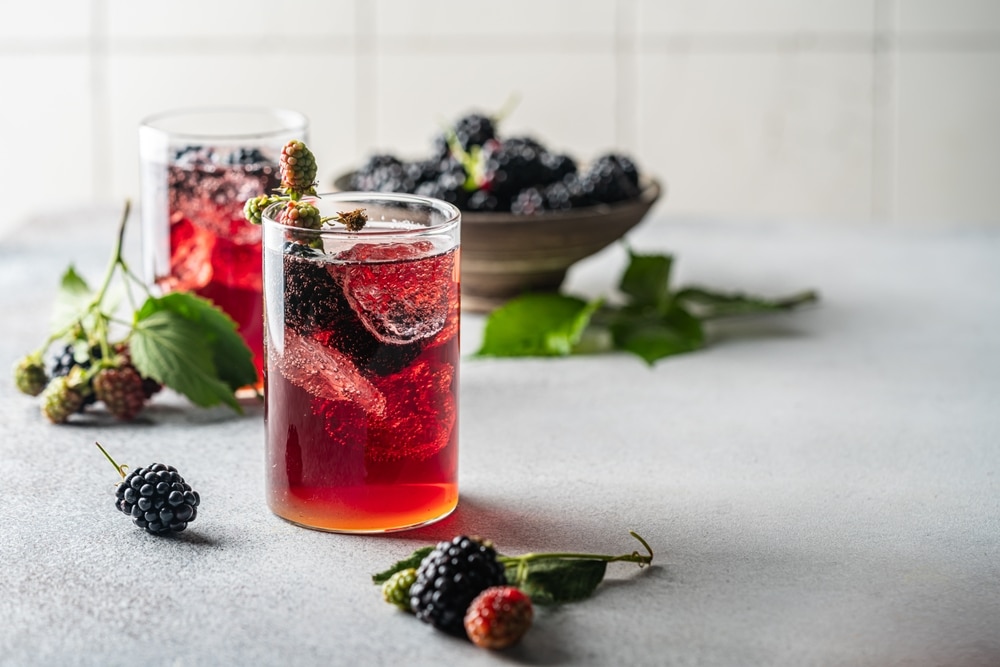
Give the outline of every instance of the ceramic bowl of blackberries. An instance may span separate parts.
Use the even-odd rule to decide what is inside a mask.
[[[495,120],[487,115],[475,113],[462,116],[452,127],[436,136],[430,155],[408,160],[389,153],[372,154],[357,170],[342,175],[333,182],[337,190],[400,192],[432,197],[454,203],[462,212],[461,245],[462,249],[461,280],[463,310],[486,312],[523,292],[558,290],[570,265],[608,246],[640,222],[660,196],[661,188],[657,180],[641,172],[635,160],[622,152],[608,152],[581,163],[575,156],[554,150],[531,136],[504,136],[498,133]]]

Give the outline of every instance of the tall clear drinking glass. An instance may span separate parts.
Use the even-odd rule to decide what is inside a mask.
[[[308,122],[304,115],[291,110],[245,107],[212,107],[163,112],[145,119],[139,128],[144,259],[147,277],[164,291],[187,290],[210,300],[232,317],[253,354],[260,379],[263,369],[261,230],[245,221],[242,212],[244,202],[251,197],[273,191],[280,183],[278,164],[282,147],[291,139],[307,140]]]
[[[338,224],[315,232],[281,224],[282,204],[272,205],[264,214],[265,380],[267,499],[273,513],[305,527],[342,532],[382,532],[424,525],[450,514],[458,503],[459,248],[460,216],[458,209],[442,201],[413,196],[376,193],[340,193],[307,198],[326,217],[364,208],[370,221],[355,233]]]

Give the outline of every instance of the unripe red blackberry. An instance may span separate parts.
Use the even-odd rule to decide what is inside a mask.
[[[296,140],[291,140],[283,147],[279,163],[279,167],[281,178],[281,187],[286,194],[302,196],[303,195],[316,195],[315,187],[317,172],[317,167],[314,155],[302,141]]]
[[[14,377],[16,386],[21,392],[31,396],[38,396],[45,388],[49,380],[41,355],[34,354],[25,357],[16,364],[14,370]]]
[[[143,408],[147,397],[143,380],[135,368],[130,365],[125,365],[118,368],[106,368],[98,372],[94,378],[92,384],[97,399],[104,402],[109,412],[118,419],[126,421],[133,419]]]
[[[71,381],[69,376],[60,376],[52,379],[41,394],[43,415],[53,423],[63,423],[83,405],[84,397]]]
[[[279,215],[279,222],[286,225],[307,229],[318,230],[322,224],[321,215],[318,209],[313,205],[304,201],[289,201]]]
[[[468,637],[476,646],[489,649],[501,649],[509,647],[519,641],[531,626],[533,619],[533,608],[530,598],[516,587],[508,586],[490,587],[476,597],[470,605],[464,619],[464,626]]]

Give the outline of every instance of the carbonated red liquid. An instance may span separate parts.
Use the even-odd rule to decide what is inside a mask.
[[[322,256],[294,243],[286,243],[284,254],[267,250],[268,285],[285,289],[283,294],[268,294],[267,319],[266,413],[268,501],[273,512],[295,523],[328,530],[378,532],[416,526],[449,514],[458,503],[457,475],[459,324],[458,249],[438,251],[426,242],[403,244],[359,245],[334,257]]]
[[[259,194],[273,191],[279,184],[277,165],[257,151],[241,149],[226,154],[206,148],[192,147],[180,151],[176,161],[168,166],[170,241],[169,275],[158,277],[157,282],[165,291],[187,290],[212,301],[235,321],[241,334],[251,351],[259,379],[263,377],[263,331],[261,257],[262,249],[260,228],[247,223],[242,212],[243,202]]]

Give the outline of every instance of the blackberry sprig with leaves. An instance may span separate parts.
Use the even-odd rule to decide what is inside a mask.
[[[160,386],[170,387],[203,408],[223,402],[239,413],[243,410],[233,394],[238,389],[258,381],[250,351],[237,332],[235,323],[209,301],[182,291],[155,297],[130,267],[121,251],[131,205],[126,201],[112,256],[99,287],[93,290],[71,265],[62,276],[55,306],[52,332],[41,345],[14,365],[14,383],[23,393],[40,397],[43,415],[54,423],[63,423],[94,403],[102,403],[110,414],[121,420],[133,420]],[[125,294],[131,311],[116,307],[111,294],[120,288]],[[59,352],[51,374],[45,370],[44,357],[54,345]]]

